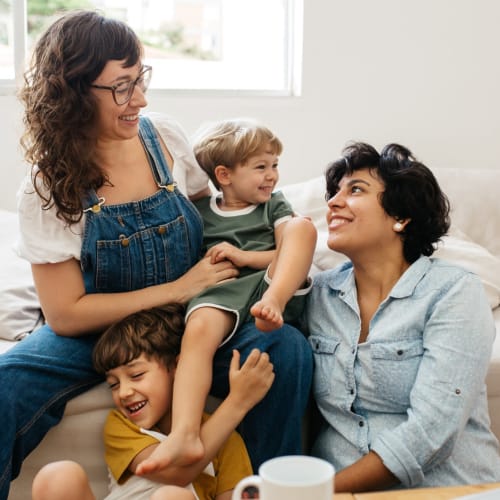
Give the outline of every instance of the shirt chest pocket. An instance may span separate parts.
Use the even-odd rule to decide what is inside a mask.
[[[413,387],[424,351],[421,339],[410,339],[381,344],[373,344],[370,349],[372,365],[373,381],[376,392],[381,401],[395,405],[394,409],[398,411],[406,410],[410,403],[410,393]]]
[[[312,347],[314,358],[313,392],[316,398],[327,396],[334,388],[334,376],[335,366],[339,364],[336,361],[336,352],[340,343],[336,338],[327,338],[315,335],[309,336],[309,342]]]

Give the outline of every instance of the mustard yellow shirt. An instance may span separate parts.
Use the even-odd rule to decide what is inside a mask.
[[[160,440],[148,434],[124,416],[117,410],[112,410],[108,415],[104,430],[105,460],[112,475],[119,485],[125,483],[132,475],[128,468],[135,456],[144,449],[154,444],[158,444]],[[212,460],[213,475],[204,471],[193,481],[193,485],[200,500],[214,500],[217,495],[234,488],[241,479],[252,474],[252,469],[249,457],[242,438],[237,432],[233,432]],[[203,414],[203,422],[211,417],[207,414]]]

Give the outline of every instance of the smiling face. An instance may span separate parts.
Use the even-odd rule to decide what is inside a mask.
[[[97,118],[96,129],[97,127],[97,135],[100,140],[111,140],[130,139],[138,134],[139,116],[140,109],[147,105],[144,92],[136,84],[132,96],[128,102],[122,105],[117,105],[114,100],[111,90],[90,88],[98,103]],[[107,86],[113,86],[123,82],[135,81],[143,68],[140,62],[134,66],[126,68],[124,67],[125,61],[112,60],[107,62],[103,70],[93,84]]]
[[[224,174],[219,180],[223,194],[224,204],[228,207],[243,208],[250,205],[268,202],[279,179],[278,162],[278,155],[272,152],[272,148],[268,145],[264,150],[248,158],[247,162],[238,164],[232,169],[222,167]]]
[[[327,242],[329,248],[344,254],[353,260],[358,256],[365,254],[369,255],[386,248],[385,245],[395,243],[401,246],[401,240],[393,228],[395,220],[384,211],[380,201],[380,197],[384,190],[384,184],[377,178],[375,173],[367,168],[354,171],[352,175],[342,177],[336,194],[328,200],[328,210],[326,216],[329,234]]]
[[[129,363],[110,370],[106,374],[106,380],[111,390],[114,403],[117,409],[127,418],[140,427],[147,429],[158,426],[162,432],[166,434],[170,433],[171,417],[171,405],[175,368],[168,370],[163,364],[154,359],[149,359],[142,353],[140,356]]]

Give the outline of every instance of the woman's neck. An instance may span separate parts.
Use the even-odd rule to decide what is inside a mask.
[[[391,257],[386,255],[385,259],[381,260],[373,259],[370,260],[366,259],[360,262],[353,261],[358,304],[361,322],[359,341],[360,344],[365,341],[369,333],[369,327],[371,320],[381,304],[387,297],[397,282],[408,268],[410,264],[400,255]]]

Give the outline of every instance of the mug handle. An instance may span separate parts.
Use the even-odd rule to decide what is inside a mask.
[[[245,488],[249,486],[253,486],[260,490],[261,479],[258,475],[253,475],[244,478],[237,484],[233,492],[232,496],[232,500],[241,500],[241,496]]]

